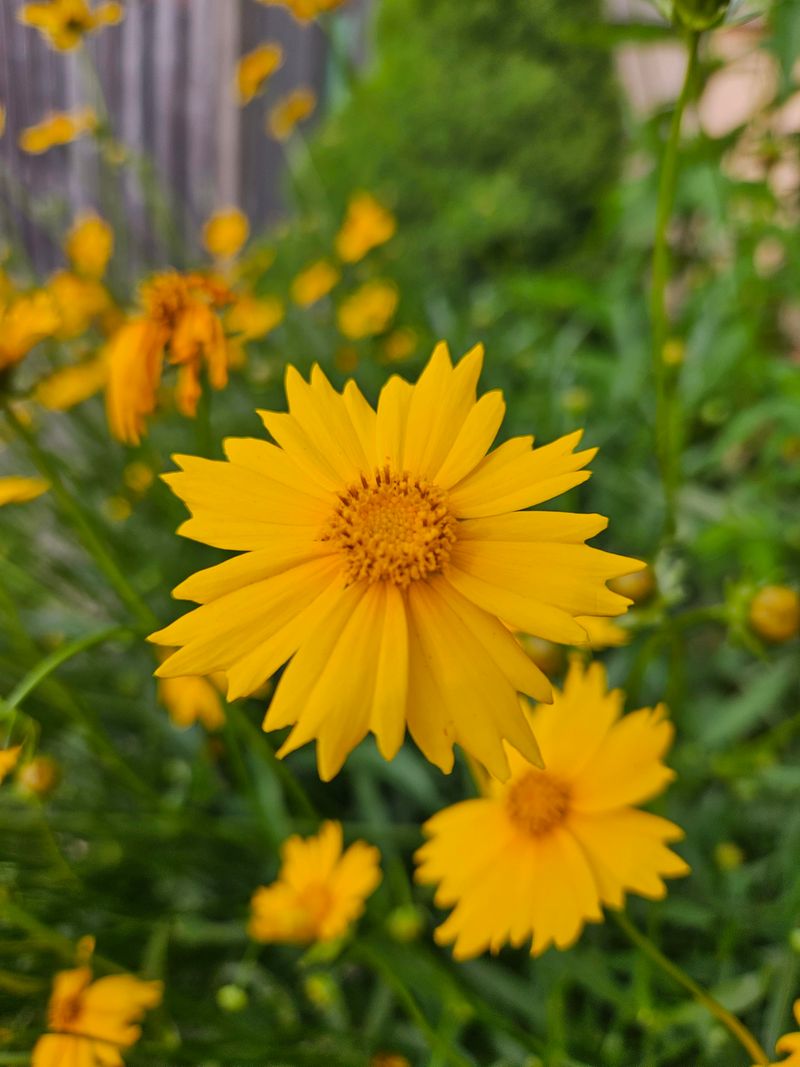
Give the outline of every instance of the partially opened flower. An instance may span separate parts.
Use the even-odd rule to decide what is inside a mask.
[[[772,1067],[800,1067],[800,1032],[796,1031],[783,1035],[777,1042],[775,1048],[778,1053],[787,1054],[787,1058],[769,1066]],[[793,1012],[796,1023],[800,1026],[800,999],[794,1001]]]
[[[587,921],[602,921],[602,905],[622,908],[627,891],[658,899],[666,894],[663,878],[687,874],[687,864],[666,845],[682,838],[683,832],[672,822],[634,807],[661,793],[675,774],[661,762],[674,734],[663,707],[643,709],[621,717],[622,692],[607,692],[604,668],[597,662],[584,670],[577,658],[573,659],[564,687],[551,705],[538,706],[530,718],[541,747],[544,769],[532,765],[507,746],[512,775],[505,784],[490,778],[483,798],[464,801],[437,813],[423,828],[429,839],[417,852],[417,881],[436,886],[435,903],[454,909],[435,935],[439,944],[453,943],[453,956],[462,959],[531,940],[531,954],[538,955],[552,944],[563,950],[575,942]]]
[[[248,218],[239,208],[226,208],[215,212],[207,219],[203,227],[203,242],[205,247],[213,257],[221,259],[228,259],[236,255],[247,241],[250,230]]]
[[[256,97],[263,89],[267,81],[275,71],[279,69],[283,62],[283,51],[280,45],[276,43],[268,42],[259,46],[239,59],[236,71],[236,86],[239,103],[243,106]]]
[[[380,280],[374,280],[365,283],[347,298],[337,309],[337,320],[340,332],[350,340],[357,340],[383,333],[387,330],[393,318],[398,305],[399,295],[396,287],[393,283]]]
[[[336,249],[340,259],[344,262],[351,263],[359,261],[372,249],[390,240],[396,230],[396,219],[375,197],[368,193],[358,193],[351,198],[348,205],[346,217],[336,238]]]
[[[316,106],[316,94],[310,89],[302,87],[291,92],[283,98],[270,110],[267,120],[267,131],[277,140],[282,142],[288,140],[297,125],[307,119],[313,112]]]
[[[129,975],[113,975],[93,981],[90,967],[82,966],[56,974],[48,1010],[48,1029],[54,1031],[39,1038],[33,1050],[31,1067],[123,1067],[122,1051],[131,1047],[139,1040],[141,1030],[138,1024],[146,1012],[161,1003],[163,984],[157,981],[143,981]]]
[[[255,439],[227,439],[227,463],[178,455],[181,471],[164,478],[193,514],[180,532],[201,542],[245,553],[187,579],[174,594],[202,605],[151,638],[159,644],[181,647],[156,672],[162,677],[225,671],[231,700],[253,692],[288,660],[264,724],[269,731],[295,724],[281,755],[317,738],[320,776],[330,780],[353,748],[372,730],[383,755],[391,760],[403,742],[406,727],[429,760],[449,772],[456,742],[503,779],[510,772],[504,739],[535,763],[539,749],[516,693],[550,700],[550,684],[526,655],[508,626],[570,645],[586,636],[575,616],[624,613],[629,601],[606,590],[605,580],[641,564],[582,544],[607,526],[602,516],[526,510],[585,481],[593,450],[575,453],[579,431],[534,451],[531,437],[513,438],[487,455],[506,410],[497,390],[475,400],[483,353],[476,347],[454,369],[446,346],[441,344],[414,387],[395,375],[382,390],[376,414],[352,381],[338,394],[317,366],[308,384],[292,366],[286,372],[289,413],[259,412],[275,444]]]
[[[86,0],[44,0],[40,2],[24,4],[18,13],[19,21],[38,29],[53,48],[64,51],[73,49],[81,44],[85,35],[97,31],[105,26],[118,24],[124,16],[123,4],[109,0],[92,8]]]
[[[358,840],[342,852],[342,825],[331,821],[324,823],[318,835],[304,839],[296,835],[289,838],[281,849],[282,866],[277,880],[271,885],[257,889],[252,898],[248,933],[255,941],[303,943],[332,940],[343,936],[351,924],[363,914],[366,900],[381,882],[380,855],[377,848]]]
[[[79,218],[68,233],[64,245],[65,252],[75,273],[88,278],[98,280],[104,275],[114,247],[114,234],[110,225],[98,216],[89,214]]]
[[[35,499],[46,492],[49,488],[49,483],[40,478],[35,478],[11,476],[0,477],[0,506],[12,503],[23,503]]]
[[[30,154],[41,154],[53,147],[70,143],[83,135],[96,129],[97,125],[97,117],[91,109],[83,109],[76,112],[52,112],[39,123],[25,129],[20,133],[18,142],[21,149]]]

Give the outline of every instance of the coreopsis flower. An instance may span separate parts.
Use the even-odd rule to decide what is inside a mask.
[[[46,284],[46,291],[52,299],[59,318],[59,325],[53,335],[62,341],[83,335],[92,324],[106,314],[112,306],[111,296],[102,283],[92,278],[84,277],[66,270],[61,270],[52,275]]]
[[[218,310],[234,299],[230,290],[217,280],[202,275],[168,272],[151,277],[139,290],[144,312],[125,323],[110,339],[107,349],[109,375],[106,395],[109,424],[113,435],[125,443],[139,443],[147,418],[155,410],[165,354],[168,350],[170,363],[179,367],[175,402],[183,415],[194,417],[201,390],[200,375],[204,365],[212,388],[221,389],[227,384],[229,360],[227,344]]]
[[[800,1067],[800,1032],[796,1031],[781,1036],[777,1042],[775,1048],[776,1052],[780,1054],[787,1054],[787,1058],[769,1065],[769,1067]],[[794,1001],[793,1010],[795,1020],[800,1027],[800,998]]]
[[[203,227],[203,243],[209,253],[217,259],[228,259],[236,256],[248,239],[250,228],[247,216],[237,208],[226,208],[213,213],[206,221]]]
[[[464,801],[439,812],[422,827],[429,840],[417,851],[417,881],[437,886],[435,903],[454,910],[434,935],[439,944],[453,943],[453,955],[460,960],[510,944],[518,947],[531,938],[531,955],[540,955],[551,943],[563,950],[575,942],[587,921],[602,921],[602,905],[621,909],[627,891],[657,899],[666,893],[663,878],[688,874],[687,864],[666,846],[684,836],[677,825],[635,807],[662,792],[675,774],[661,762],[674,734],[663,707],[642,709],[621,717],[622,692],[607,692],[604,668],[598,662],[584,669],[577,658],[572,661],[564,687],[549,706],[539,705],[529,717],[541,747],[545,770],[535,766],[506,745],[512,776],[504,783],[490,777],[483,798]]]
[[[7,776],[17,765],[22,749],[21,745],[9,747],[0,750],[0,782],[2,782]],[[2,492],[2,483],[5,479],[0,479],[0,492]],[[2,498],[0,498],[0,503],[2,503]]]
[[[748,611],[748,621],[753,630],[766,641],[778,644],[789,640],[800,632],[800,596],[795,590],[783,585],[768,585],[761,588],[751,600]]]
[[[574,453],[580,431],[534,450],[531,437],[515,437],[487,454],[506,411],[500,391],[475,399],[484,351],[477,346],[454,369],[446,345],[440,344],[415,386],[395,376],[382,389],[376,414],[352,381],[338,394],[317,366],[307,383],[293,367],[286,368],[289,413],[258,412],[276,444],[256,439],[227,439],[227,463],[179,455],[180,471],[163,477],[193,513],[180,532],[201,542],[244,553],[184,581],[174,595],[202,605],[150,638],[159,644],[179,648],[156,672],[164,677],[225,671],[231,700],[251,693],[288,660],[263,726],[269,731],[296,724],[281,750],[281,756],[317,737],[320,776],[329,780],[369,730],[385,758],[392,759],[402,744],[406,727],[429,760],[449,773],[456,741],[502,779],[510,773],[504,739],[535,763],[540,755],[517,693],[550,700],[550,684],[527,656],[508,626],[569,645],[586,636],[575,616],[623,613],[630,602],[605,588],[606,579],[638,568],[639,562],[583,545],[607,525],[603,516],[526,510],[585,482],[595,449]]]
[[[268,114],[266,126],[267,131],[277,140],[281,142],[288,140],[296,127],[312,115],[315,109],[317,101],[316,94],[309,88],[302,87],[292,91],[274,105]]]
[[[97,31],[106,26],[119,23],[124,17],[123,4],[115,2],[104,2],[91,9],[87,0],[44,0],[40,2],[24,4],[18,13],[18,21],[38,29],[53,48],[62,51],[72,50],[82,43],[84,36]]]
[[[337,310],[337,321],[340,332],[350,340],[357,340],[383,333],[388,328],[395,313],[399,298],[396,286],[392,283],[379,280],[374,280],[365,283],[345,300]]]
[[[107,354],[104,350],[101,354],[63,368],[54,372],[39,382],[34,392],[34,399],[48,410],[67,411],[103,390],[107,384],[109,373]]]
[[[289,838],[281,848],[281,867],[277,880],[269,886],[259,888],[253,893],[248,931],[250,938],[260,942],[287,942],[300,944],[333,940],[344,935],[352,923],[363,914],[366,900],[381,882],[380,855],[377,848],[359,840],[342,852],[342,828],[340,823],[329,821],[324,823],[318,835],[304,839],[296,835]]]
[[[21,149],[30,154],[41,154],[53,147],[70,143],[86,133],[94,131],[97,126],[97,115],[89,108],[73,112],[51,112],[39,123],[27,128],[20,133],[18,142]]]
[[[60,326],[61,320],[52,297],[42,289],[19,295],[13,295],[5,301],[0,298],[0,372],[22,360],[36,345],[46,338],[54,335]]]
[[[320,260],[313,263],[294,278],[290,288],[292,300],[301,307],[309,307],[327,295],[339,281],[340,275],[335,266],[326,260]]]
[[[239,103],[244,106],[257,96],[263,89],[268,79],[279,69],[283,62],[283,50],[278,43],[268,42],[259,46],[239,59],[236,71],[236,87]]]
[[[345,0],[258,0],[267,6],[281,6],[287,8],[298,21],[305,22],[311,21],[320,15],[333,11],[342,6]]]
[[[180,728],[186,728],[199,720],[207,730],[214,731],[224,726],[225,716],[218,689],[224,688],[224,676],[214,676],[213,680],[198,676],[167,678],[158,679],[158,697],[160,702],[167,710],[174,725]]]
[[[65,252],[75,274],[91,279],[98,280],[103,277],[114,249],[114,234],[110,225],[97,215],[89,214],[83,216],[77,220],[67,235],[64,246]]]
[[[371,193],[362,192],[354,195],[350,200],[345,218],[335,242],[337,254],[343,262],[352,263],[360,261],[374,248],[389,241],[396,231],[396,219]]]
[[[143,981],[130,975],[112,975],[92,981],[92,970],[88,965],[60,972],[55,977],[48,1009],[48,1029],[53,1032],[40,1037],[33,1049],[31,1067],[123,1067],[122,1051],[131,1047],[138,1041],[141,1033],[139,1023],[146,1012],[160,1004],[164,987],[160,981]]]

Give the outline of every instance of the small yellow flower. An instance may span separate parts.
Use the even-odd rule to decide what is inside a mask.
[[[52,112],[39,123],[22,131],[18,142],[21,149],[30,154],[41,154],[56,146],[68,144],[86,133],[94,131],[97,126],[97,117],[90,108],[75,112]]]
[[[307,119],[314,112],[317,101],[315,93],[309,88],[302,87],[294,90],[276,104],[270,111],[267,118],[266,129],[275,139],[281,142],[288,140],[297,125]]]
[[[412,328],[402,327],[392,331],[383,342],[383,355],[388,362],[400,362],[410,357],[415,352],[418,342],[418,336]]]
[[[326,260],[319,260],[312,264],[295,277],[291,286],[291,295],[294,302],[302,307],[309,307],[327,295],[339,281],[340,276],[336,267]]]
[[[576,647],[587,648],[598,651],[611,647],[617,647],[629,644],[631,637],[630,632],[611,620],[606,618],[576,617],[576,622],[581,625],[586,632],[586,640],[576,641]]]
[[[134,493],[141,494],[147,491],[153,483],[155,479],[154,473],[151,467],[140,461],[134,461],[126,466],[123,474],[125,485]]]
[[[224,675],[217,674],[208,678],[197,676],[190,676],[158,679],[158,697],[160,702],[167,710],[174,725],[180,728],[187,728],[199,720],[208,731],[217,731],[224,725],[225,715],[218,689],[226,687]]]
[[[379,852],[375,847],[358,840],[342,852],[342,824],[330,821],[324,823],[318,835],[304,839],[296,835],[289,838],[281,849],[282,866],[277,881],[267,887],[261,887],[253,893],[248,933],[255,941],[302,943],[333,940],[344,935],[351,924],[363,914],[366,900],[381,881]]]
[[[224,315],[224,321],[227,332],[243,342],[266,336],[282,322],[285,312],[283,303],[279,298],[271,296],[260,298],[249,295],[238,297]]]
[[[237,65],[236,76],[236,88],[239,101],[242,106],[254,99],[262,90],[269,77],[279,69],[283,62],[283,50],[277,43],[267,42],[241,57]]]
[[[60,326],[61,320],[52,297],[45,290],[37,290],[32,292],[11,298],[7,304],[0,301],[0,371],[22,360],[34,346],[46,338],[54,335]]]
[[[34,393],[34,399],[47,409],[57,411],[66,411],[99,393],[106,385],[109,373],[107,354],[104,350],[100,355],[61,369],[46,377],[38,384]]]
[[[336,250],[339,257],[343,262],[350,263],[358,262],[372,249],[387,242],[396,233],[396,221],[393,215],[385,208],[369,193],[362,192],[355,195],[350,200],[344,222],[336,238]]]
[[[109,224],[96,215],[86,215],[76,221],[65,240],[65,253],[76,274],[92,279],[101,279],[104,275],[114,247],[114,234]]]
[[[60,769],[56,760],[46,755],[38,755],[26,763],[17,773],[16,782],[22,791],[37,796],[46,796],[54,790],[60,779]]]
[[[239,208],[228,208],[217,211],[208,218],[203,227],[203,243],[208,252],[217,259],[227,259],[236,256],[248,239],[250,230],[248,218]]]
[[[159,981],[143,981],[130,975],[113,975],[93,981],[91,967],[81,966],[74,969],[60,972],[55,977],[48,1009],[48,1030],[55,1031],[39,1038],[33,1050],[31,1067],[65,1067],[69,1064],[78,1067],[123,1067],[122,1050],[132,1047],[142,1034],[138,1024],[146,1012],[160,1004],[164,987]]]
[[[684,836],[679,827],[663,818],[637,809],[639,804],[661,793],[675,774],[660,761],[672,741],[673,730],[662,707],[637,711],[621,717],[622,692],[607,692],[604,668],[597,662],[584,671],[578,658],[573,660],[562,692],[556,692],[553,705],[539,705],[529,717],[539,740],[546,770],[534,766],[506,744],[512,775],[505,784],[490,778],[484,798],[463,801],[438,813],[422,828],[429,839],[417,853],[417,881],[436,886],[435,903],[454,910],[434,935],[439,944],[454,943],[453,954],[459,960],[531,940],[531,955],[539,955],[552,944],[563,950],[577,941],[585,923],[602,921],[602,905],[621,909],[627,891],[658,900],[666,894],[663,878],[688,874],[687,864],[666,846]]]
[[[7,114],[5,106],[2,104],[0,104],[0,138],[5,133],[7,118]]]
[[[46,289],[52,299],[60,320],[55,336],[62,340],[72,339],[85,333],[95,321],[103,316],[111,306],[111,300],[108,292],[101,282],[87,277],[82,277],[69,271],[63,270],[55,273],[48,281]]]
[[[343,302],[337,310],[337,321],[340,332],[350,340],[357,340],[383,333],[388,327],[395,313],[399,299],[398,291],[394,284],[379,280],[374,280],[364,284]]]
[[[267,6],[282,6],[287,8],[298,21],[308,22],[320,15],[338,9],[347,0],[257,0]]]
[[[753,630],[765,640],[771,643],[782,643],[796,636],[800,630],[800,596],[795,590],[783,585],[768,585],[760,589],[752,599],[749,609],[749,623]]]
[[[19,759],[22,748],[21,744],[16,746],[0,749],[0,781],[1,783],[15,767]],[[2,482],[6,479],[0,479],[0,492],[2,492]],[[0,497],[0,504],[2,500]]]
[[[65,51],[73,49],[81,43],[85,35],[97,31],[103,27],[119,23],[124,18],[124,9],[121,3],[113,2],[100,3],[92,10],[86,0],[45,0],[23,5],[18,14],[19,21],[38,29],[54,49]]]
[[[800,1067],[800,1032],[796,1031],[783,1035],[777,1042],[775,1048],[778,1053],[787,1054],[788,1058],[769,1065],[769,1067]],[[796,1023],[800,1026],[800,999],[796,999],[793,1006],[793,1012]]]

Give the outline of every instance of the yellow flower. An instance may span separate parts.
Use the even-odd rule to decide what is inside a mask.
[[[22,131],[18,142],[21,149],[31,154],[41,154],[55,146],[68,144],[84,134],[97,128],[97,117],[90,108],[75,112],[52,112],[41,122]]]
[[[196,540],[244,554],[188,578],[174,594],[202,605],[150,639],[180,649],[156,671],[162,677],[226,671],[229,700],[251,693],[288,660],[264,724],[269,731],[297,723],[281,750],[281,756],[317,737],[320,777],[330,779],[369,730],[388,760],[402,745],[406,725],[428,759],[449,773],[456,741],[502,779],[509,773],[503,738],[534,762],[539,750],[517,699],[518,691],[548,701],[551,687],[505,624],[568,645],[584,637],[575,616],[623,613],[630,602],[604,588],[606,579],[642,565],[582,544],[607,526],[602,516],[526,510],[582,483],[595,450],[573,453],[580,431],[533,451],[531,437],[513,438],[487,455],[506,409],[498,390],[475,400],[483,353],[479,346],[453,368],[446,345],[440,344],[415,387],[393,376],[381,392],[376,415],[352,380],[339,395],[316,366],[308,384],[292,366],[286,371],[289,413],[258,412],[277,445],[254,439],[226,439],[227,462],[176,456],[182,470],[163,477],[193,513],[180,532]]]
[[[317,99],[315,93],[309,88],[302,87],[294,90],[273,106],[268,115],[266,129],[277,140],[283,142],[288,140],[297,125],[308,118],[313,112],[316,106]]]
[[[110,296],[101,282],[90,278],[80,276],[69,271],[63,270],[55,273],[48,281],[46,289],[52,299],[60,320],[59,326],[55,333],[56,337],[63,340],[75,338],[86,332],[93,322],[105,314],[111,306]]]
[[[270,296],[261,298],[245,295],[238,298],[226,312],[224,317],[225,329],[239,340],[246,341],[261,338],[270,333],[284,319],[284,305],[279,298]]]
[[[54,372],[39,383],[34,393],[35,400],[48,410],[63,411],[68,410],[101,391],[107,383],[109,372],[107,355],[104,350],[100,355]]]
[[[335,10],[344,4],[345,0],[257,0],[267,6],[284,6],[301,22],[311,21],[319,15]]]
[[[9,303],[4,304],[0,300],[0,371],[22,360],[34,346],[57,331],[61,320],[53,300],[49,294],[41,289],[11,299]]]
[[[630,632],[607,618],[578,617],[576,621],[583,627],[587,636],[581,641],[576,641],[576,647],[587,648],[597,651],[612,647],[618,647],[628,644],[631,638]]]
[[[247,216],[237,208],[228,208],[214,213],[206,221],[203,228],[203,243],[208,252],[216,258],[224,259],[236,256],[248,239],[250,227]]]
[[[103,277],[114,248],[114,234],[109,224],[96,215],[86,215],[76,221],[65,240],[65,253],[76,274],[95,280]]]
[[[800,1032],[795,1031],[784,1035],[777,1041],[775,1048],[779,1054],[787,1054],[789,1057],[769,1066],[772,1067],[800,1067]],[[800,1026],[800,999],[794,1001],[793,1010],[795,1020]]]
[[[245,105],[261,92],[267,80],[283,64],[283,51],[279,44],[270,42],[261,45],[252,51],[242,56],[237,64],[236,77],[236,86],[238,98],[241,105]]]
[[[59,781],[61,773],[57,761],[48,755],[39,755],[27,762],[18,772],[16,776],[16,782],[22,791],[37,796],[46,796],[54,790]]]
[[[794,590],[784,585],[769,585],[761,588],[755,595],[750,603],[748,616],[750,625],[757,634],[770,643],[781,643],[789,640],[800,632],[800,595]]]
[[[281,849],[282,864],[277,881],[267,887],[259,887],[253,895],[248,933],[255,941],[303,943],[334,940],[344,935],[351,924],[363,914],[366,900],[381,881],[379,852],[375,847],[358,840],[342,853],[342,826],[337,822],[324,822],[319,835],[304,839],[296,835],[289,838]]]
[[[537,707],[530,717],[541,746],[546,770],[534,767],[507,745],[512,774],[507,783],[490,780],[484,797],[461,802],[436,814],[423,828],[429,839],[417,853],[417,881],[437,886],[435,903],[454,910],[434,935],[439,944],[454,943],[453,954],[459,960],[531,940],[531,955],[540,955],[551,943],[564,950],[576,941],[587,921],[602,921],[601,905],[621,908],[629,891],[657,900],[666,894],[663,878],[688,874],[686,862],[665,846],[684,836],[677,825],[633,806],[661,793],[675,774],[660,761],[672,741],[673,729],[662,708],[640,710],[620,718],[623,695],[620,691],[607,692],[604,668],[597,662],[584,671],[576,657],[571,664],[562,694],[556,691],[554,704]]]
[[[396,286],[389,282],[374,280],[364,284],[343,302],[337,310],[337,321],[340,332],[350,340],[356,340],[382,333],[387,329],[395,313],[399,299]]]
[[[394,330],[383,342],[383,356],[390,362],[397,362],[405,360],[413,354],[417,347],[418,339],[416,332],[412,329],[407,327],[403,327]]]
[[[305,307],[311,306],[330,292],[338,282],[340,276],[338,270],[332,264],[325,260],[319,260],[312,264],[295,277],[291,286],[291,295],[294,302],[300,306]]]
[[[16,746],[0,749],[0,782],[2,782],[6,777],[15,767],[18,761],[22,748],[21,744]],[[2,491],[2,482],[6,479],[0,479],[0,494]],[[2,498],[0,498],[0,503],[2,503]]]
[[[106,397],[109,425],[114,436],[123,442],[137,444],[144,430],[147,417],[155,410],[165,351],[169,347],[169,362],[179,367],[176,397],[177,407],[185,416],[194,416],[201,391],[200,379],[201,367],[205,365],[210,386],[215,389],[224,389],[228,379],[229,354],[218,309],[232,300],[231,291],[219,282],[201,275],[168,272],[151,277],[140,289],[144,312],[126,323],[112,336],[107,347],[109,374]]]
[[[86,0],[44,0],[44,2],[30,3],[23,5],[18,14],[19,21],[38,29],[53,48],[64,51],[73,49],[81,43],[85,35],[96,31],[105,26],[119,23],[125,15],[122,3],[112,2],[101,3],[92,10]]]
[[[358,193],[351,198],[343,224],[336,238],[336,250],[342,262],[353,263],[359,261],[372,249],[390,240],[396,230],[396,221],[393,215],[386,209],[369,193]]]
[[[5,106],[2,104],[0,104],[0,138],[4,133],[6,128],[7,114]]]
[[[159,700],[167,710],[172,721],[177,727],[186,728],[199,720],[205,728],[212,731],[220,729],[226,721],[219,692],[209,680],[200,676],[187,676],[183,677],[159,679],[158,688]],[[224,687],[224,676],[218,675],[214,678]]]
[[[113,975],[92,981],[92,970],[86,965],[56,974],[48,1010],[48,1029],[55,1031],[39,1038],[33,1050],[31,1067],[95,1067],[123,1067],[121,1050],[129,1048],[137,1042],[141,1033],[138,1023],[147,1011],[161,1004],[163,985],[157,981],[143,981],[129,975]]]

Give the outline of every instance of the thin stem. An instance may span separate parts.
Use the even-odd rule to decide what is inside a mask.
[[[656,447],[663,484],[665,500],[664,536],[669,540],[674,537],[676,500],[679,472],[679,445],[675,433],[675,374],[664,364],[663,353],[668,331],[666,303],[666,289],[669,275],[670,259],[667,232],[674,205],[677,183],[682,118],[692,91],[697,68],[700,33],[690,32],[688,40],[688,58],[683,85],[672,116],[669,133],[661,162],[652,266],[650,308],[653,348],[653,362],[656,390]]]
[[[237,727],[246,731],[252,740],[263,754],[279,779],[294,799],[299,810],[306,816],[314,820],[319,819],[316,810],[306,791],[286,764],[275,753],[261,729],[254,724],[241,709],[232,704],[227,707],[227,714],[236,717]]]
[[[17,434],[26,445],[33,463],[50,484],[53,495],[80,535],[84,545],[121,600],[138,620],[144,628],[151,629],[159,624],[157,618],[141,597],[132,587],[95,528],[94,521],[79,503],[77,498],[66,486],[54,461],[39,444],[35,436],[16,415],[10,405],[6,402],[4,409],[6,417]]]
[[[738,1019],[680,968],[666,957],[650,939],[631,923],[627,916],[622,912],[612,912],[613,917],[626,936],[666,974],[691,994],[693,998],[720,1022],[746,1051],[756,1065],[767,1065],[771,1062],[769,1058],[750,1030]]]

